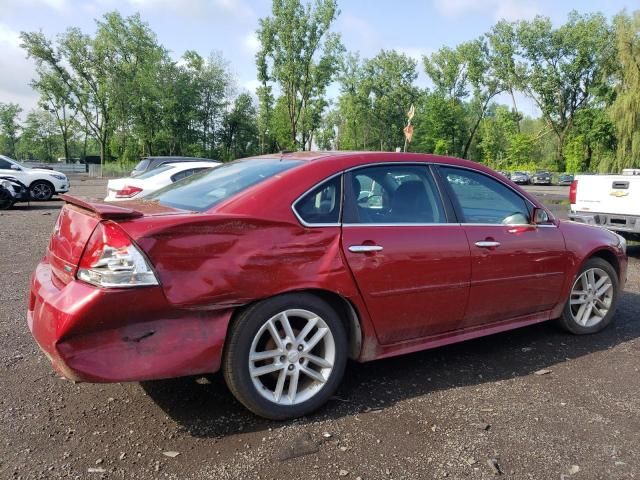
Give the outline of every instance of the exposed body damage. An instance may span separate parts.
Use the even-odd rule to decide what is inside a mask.
[[[349,336],[349,356],[361,362],[440,346],[555,318],[561,314],[574,279],[584,261],[595,254],[615,264],[622,286],[626,275],[626,259],[615,235],[589,226],[552,221],[563,235],[568,253],[559,300],[542,310],[476,325],[466,322],[469,311],[468,289],[474,273],[471,261],[460,257],[475,248],[461,231],[456,233],[460,245],[453,243],[441,224],[439,234],[422,233],[432,243],[430,253],[420,251],[420,237],[414,235],[410,251],[397,235],[382,239],[387,251],[350,258],[346,243],[367,244],[366,229],[347,235],[340,224],[308,228],[299,222],[290,206],[313,185],[349,168],[377,161],[436,162],[443,158],[418,155],[346,154],[330,156],[317,162],[310,159],[304,168],[295,168],[251,188],[205,212],[191,212],[151,202],[124,202],[117,206],[64,197],[68,204],[64,206],[53,233],[47,254],[33,276],[27,321],[36,339],[57,370],[70,379],[98,382],[145,380],[215,372],[219,370],[230,325],[244,309],[258,301],[286,293],[306,291],[322,297],[339,312]],[[90,238],[102,225],[115,224],[137,246],[152,267],[159,284],[135,288],[101,288],[78,280],[78,268]],[[394,327],[400,317],[393,311],[421,296],[410,293],[419,290],[441,309],[430,324]],[[365,274],[386,261],[388,276],[410,274],[425,285],[392,284],[382,275],[377,281],[375,291],[361,292],[363,282],[354,275]],[[450,164],[477,169],[504,182],[496,173],[470,162],[446,158]],[[403,294],[371,316],[372,298],[378,300]],[[428,289],[437,284],[459,303]],[[399,253],[394,261],[389,255],[396,239]],[[445,227],[453,232],[461,227],[455,220]],[[520,191],[535,206],[543,208],[537,200]],[[429,268],[429,278],[421,277],[421,269]],[[418,303],[410,306],[419,313],[421,307]],[[445,259],[443,251],[458,263]],[[455,316],[443,311],[455,308]],[[448,275],[436,274],[442,268]],[[460,288],[460,296],[452,288]]]

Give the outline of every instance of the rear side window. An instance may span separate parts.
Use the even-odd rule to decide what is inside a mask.
[[[171,182],[175,182],[184,178],[186,178],[196,173],[201,172],[207,170],[209,170],[209,168],[191,168],[193,169],[188,169],[177,173],[172,176],[171,177]]]
[[[529,211],[526,201],[512,190],[489,176],[469,170],[450,167],[439,167],[454,194],[464,218],[463,223],[500,224],[527,224],[530,220]]]
[[[338,176],[323,183],[307,194],[295,203],[294,209],[305,224],[332,224],[339,223],[340,219],[341,203],[341,177]]]
[[[412,165],[385,165],[359,169],[348,173],[345,179],[347,192],[343,222],[351,224],[366,224],[379,223],[388,224],[411,223],[419,224],[428,223],[447,223],[443,206],[433,179],[426,166]]]
[[[145,179],[150,178],[154,176],[169,170],[173,169],[174,167],[170,165],[166,165],[150,170],[146,171],[146,172],[141,174],[136,177],[138,179]]]
[[[158,200],[161,204],[182,209],[196,211],[205,211],[256,184],[301,164],[301,161],[292,160],[282,161],[278,159],[247,159],[233,162],[213,169],[209,172],[198,175],[193,175],[179,182],[170,184],[145,198]]]
[[[134,170],[137,171],[143,171],[149,166],[150,160],[148,159],[143,159],[135,166]]]

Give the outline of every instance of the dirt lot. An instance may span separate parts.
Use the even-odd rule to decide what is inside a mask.
[[[629,282],[620,302],[615,325],[597,336],[572,337],[547,324],[390,360],[348,366],[345,382],[328,406],[315,415],[293,422],[268,422],[252,416],[233,399],[218,375],[155,382],[105,385],[76,384],[60,379],[32,340],[25,321],[29,276],[43,253],[61,202],[53,201],[0,213],[0,360],[2,367],[0,406],[0,478],[121,478],[226,479],[345,478],[349,479],[494,478],[502,472],[502,478],[565,479],[623,479],[640,477],[640,247],[630,247]],[[72,192],[81,195],[103,195],[104,181],[72,179]],[[534,190],[558,212],[565,211],[566,188]]]

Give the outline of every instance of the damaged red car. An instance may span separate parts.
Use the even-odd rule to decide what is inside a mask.
[[[539,201],[502,176],[474,162],[423,154],[307,152],[242,159],[175,183],[140,201],[114,204],[93,202],[66,195],[45,255],[33,275],[27,317],[30,330],[56,370],[69,379],[91,382],[123,382],[222,372],[232,393],[250,410],[267,418],[282,419],[304,415],[323,405],[339,385],[348,359],[364,362],[444,345],[553,319],[574,334],[597,333],[613,321],[617,299],[626,278],[626,244],[623,238],[602,228],[558,220]]]

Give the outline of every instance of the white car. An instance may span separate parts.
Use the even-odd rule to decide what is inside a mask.
[[[70,183],[66,175],[63,173],[53,170],[42,169],[25,167],[14,160],[4,155],[0,155],[0,176],[13,176],[28,187],[32,199],[44,201],[50,199],[55,194],[65,193],[69,191]]]
[[[185,162],[164,164],[135,177],[131,177],[109,180],[107,187],[107,195],[104,200],[111,201],[121,201],[141,198],[179,180],[200,172],[219,166],[221,162],[207,161],[202,162]]]

